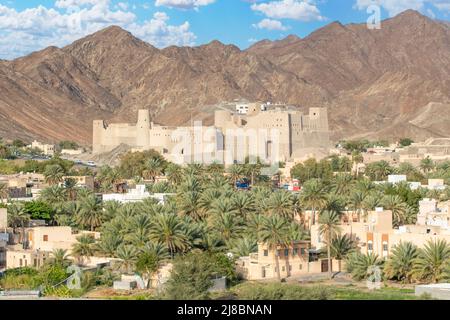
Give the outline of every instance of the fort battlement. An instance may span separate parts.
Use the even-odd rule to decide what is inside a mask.
[[[265,130],[271,134],[277,133],[276,141],[279,145],[278,154],[280,161],[286,161],[293,158],[301,157],[302,150],[309,148],[328,148],[330,145],[327,108],[311,108],[308,115],[297,110],[269,109],[263,109],[257,104],[251,104],[245,114],[227,110],[215,110],[214,125],[210,127],[173,127],[157,125],[151,122],[148,110],[139,110],[136,124],[122,123],[107,124],[101,120],[94,121],[93,130],[93,152],[97,154],[110,151],[123,143],[133,148],[142,150],[153,149],[160,151],[164,155],[172,155],[179,142],[177,135],[185,136],[194,138],[194,130],[207,130],[215,132],[215,136],[212,141],[218,151],[226,152],[227,143],[236,138],[234,133],[239,132],[243,134]],[[251,145],[254,141],[246,140],[239,148],[239,152],[250,153]],[[264,142],[268,145],[275,142],[270,137],[266,137]],[[192,146],[199,143],[192,141]]]

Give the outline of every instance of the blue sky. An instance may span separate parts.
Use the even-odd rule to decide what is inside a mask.
[[[416,9],[433,18],[450,21],[450,0],[18,0],[0,0],[0,58],[9,59],[52,45],[63,46],[81,37],[112,24],[121,26],[142,39],[158,47],[164,47],[170,45],[200,45],[216,39],[226,43],[233,43],[244,49],[256,41],[264,39],[281,39],[292,33],[303,38],[318,28],[336,20],[342,23],[365,23],[370,15],[366,10],[368,6],[376,4],[381,10],[382,20],[408,9]]]

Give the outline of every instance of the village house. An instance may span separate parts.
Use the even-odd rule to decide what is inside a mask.
[[[278,263],[280,270],[280,278],[287,278],[299,276],[307,274],[326,272],[328,271],[328,259],[318,259],[313,253],[314,250],[310,250],[310,241],[295,241],[288,245],[279,245],[276,249],[268,247],[266,243],[258,243],[258,252],[252,253],[249,256],[241,257],[236,261],[236,269],[241,278],[248,280],[265,280],[277,278],[277,263],[276,255],[278,258]],[[332,266],[332,271],[338,271],[339,264],[335,260]]]
[[[94,189],[94,177],[92,176],[64,176],[63,179],[63,181],[70,179],[73,179],[76,183],[76,187],[81,188],[87,189],[93,191]],[[64,183],[65,182],[61,183],[64,184]]]
[[[401,226],[394,230],[392,212],[381,208],[376,208],[376,210],[368,212],[367,217],[364,222],[357,219],[349,219],[344,215],[340,226],[341,234],[351,235],[355,240],[360,251],[365,254],[372,253],[377,254],[379,257],[386,258],[391,254],[393,247],[397,245],[401,242],[411,242],[417,246],[422,247],[429,241],[435,241],[438,239],[443,239],[450,242],[450,231],[447,227],[435,226],[420,217],[421,213],[416,225],[409,225]],[[326,247],[324,240],[319,231],[320,225],[317,223],[311,227],[311,246],[316,249],[321,249]]]
[[[37,149],[40,150],[43,154],[49,156],[53,156],[55,153],[55,145],[49,144],[45,144],[34,140],[31,144],[26,147],[33,149]]]
[[[146,199],[152,198],[158,201],[159,204],[164,204],[168,196],[172,194],[160,193],[151,193],[146,190],[146,185],[136,185],[135,189],[130,189],[125,193],[121,193],[103,194],[102,199],[104,202],[109,201],[117,201],[121,203],[131,203],[138,202],[142,201]]]

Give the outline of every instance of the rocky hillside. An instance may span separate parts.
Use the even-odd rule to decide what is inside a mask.
[[[36,137],[45,140],[73,139],[85,143],[90,143],[92,120],[105,118],[114,121],[134,121],[137,109],[148,108],[156,122],[175,125],[186,123],[193,116],[211,121],[210,105],[236,99],[282,102],[305,108],[315,106],[327,106],[330,111],[330,119],[334,138],[351,137],[372,137],[393,139],[406,136],[419,139],[432,136],[450,136],[450,122],[435,119],[450,112],[450,29],[447,23],[435,21],[410,10],[382,22],[382,30],[368,30],[365,25],[332,23],[302,39],[293,35],[279,41],[264,40],[243,51],[236,47],[215,41],[198,47],[170,47],[160,50],[136,38],[118,27],[111,27],[79,40],[62,49],[51,47],[13,61],[0,61],[0,136],[29,138]]]

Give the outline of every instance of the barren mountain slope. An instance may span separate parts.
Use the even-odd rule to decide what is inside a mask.
[[[211,105],[237,99],[288,103],[305,110],[309,107],[324,106],[329,107],[329,117],[334,140],[345,137],[378,137],[392,139],[407,136],[418,139],[431,136],[450,136],[450,125],[449,121],[430,122],[435,117],[448,112],[450,103],[450,29],[447,23],[435,21],[410,10],[382,22],[382,30],[368,30],[365,24],[344,25],[334,22],[314,32],[304,39],[293,35],[278,41],[264,40],[243,51],[232,45],[225,45],[217,41],[197,47],[170,47],[160,50],[136,38],[130,33],[118,27],[110,27],[81,39],[62,49],[52,47],[12,61],[0,61],[0,136],[8,137],[37,138],[47,141],[70,139],[90,144],[92,120],[135,121],[137,109],[148,108],[156,122],[172,125],[186,124],[192,117],[203,119],[210,124],[212,119]],[[431,102],[440,103],[439,107],[426,107]]]

